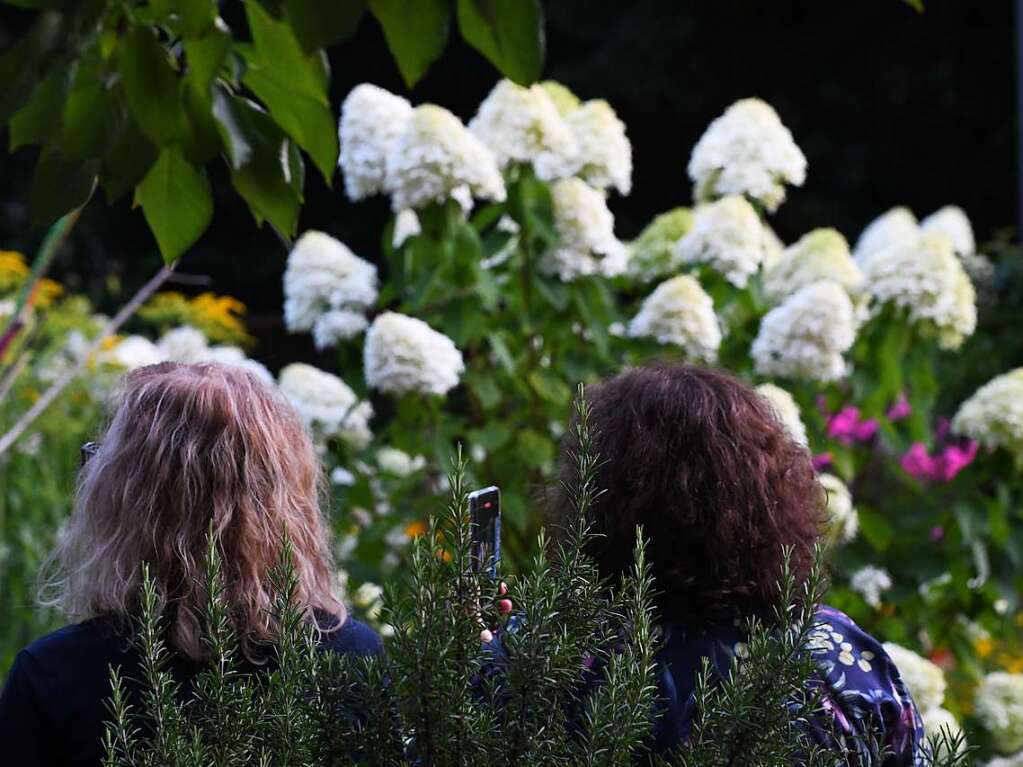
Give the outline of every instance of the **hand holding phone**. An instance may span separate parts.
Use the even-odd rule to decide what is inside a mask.
[[[471,563],[474,571],[484,573],[496,578],[500,559],[500,490],[495,485],[470,493],[468,497],[470,517],[471,543]]]

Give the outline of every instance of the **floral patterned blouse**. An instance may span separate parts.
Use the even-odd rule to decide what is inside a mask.
[[[847,749],[856,756],[848,762],[855,767],[873,765],[867,744],[871,741],[889,754],[882,767],[920,767],[926,763],[924,750],[926,743],[919,713],[895,666],[879,642],[864,632],[845,614],[826,605],[818,609],[818,622],[814,628],[807,648],[815,659],[824,688],[824,706],[834,726],[814,728],[813,737],[823,745]],[[708,657],[722,674],[727,672],[732,656],[745,650],[740,628],[732,627],[710,631],[695,631],[679,625],[664,626],[664,643],[659,654],[659,685],[662,701],[656,728],[654,750],[663,753],[687,739],[695,712],[694,684],[703,657]]]

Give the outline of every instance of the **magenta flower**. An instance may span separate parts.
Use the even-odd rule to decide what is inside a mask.
[[[912,414],[912,407],[904,392],[899,397],[899,399],[888,409],[887,416],[890,421],[895,422],[904,419]]]
[[[937,525],[932,527],[930,531],[930,537],[933,542],[940,542],[944,537],[944,529],[942,525]]]
[[[936,460],[937,478],[944,482],[950,482],[963,469],[973,461],[977,454],[979,446],[976,441],[970,440],[963,445],[948,445]]]
[[[936,478],[936,463],[934,458],[929,454],[925,445],[921,442],[915,442],[901,458],[900,464],[904,471],[920,481],[926,481]]]
[[[818,454],[813,457],[813,465],[815,470],[819,471],[830,466],[833,462],[833,456],[829,451],[824,453]]]
[[[848,404],[829,418],[827,424],[827,435],[842,444],[849,446],[856,442],[867,442],[875,436],[879,428],[879,422],[875,419],[861,419],[859,408]]]

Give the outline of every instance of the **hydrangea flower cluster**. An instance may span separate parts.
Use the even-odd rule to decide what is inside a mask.
[[[377,316],[367,333],[364,350],[364,368],[367,385],[376,390],[399,395],[411,392],[442,395],[457,385],[464,368],[463,357],[450,338],[436,331],[419,319],[392,312],[388,312]]]
[[[977,252],[973,228],[965,212],[957,206],[948,205],[928,216],[919,224],[922,231],[942,234],[947,237],[973,283],[980,285],[988,284],[994,277],[994,265],[986,256]]]
[[[351,338],[364,330],[368,324],[365,315],[366,309],[377,300],[377,267],[355,255],[347,246],[327,234],[317,231],[307,231],[296,243],[289,255],[284,278],[284,313],[286,326],[290,332],[313,331],[315,346],[320,349],[335,345],[338,341]]]
[[[801,187],[806,177],[807,161],[788,128],[784,126],[775,110],[763,100],[750,98],[737,101],[710,124],[694,148],[687,171],[694,184],[694,198],[700,200],[730,195],[744,195],[757,201],[772,213],[785,200],[787,184]]]
[[[744,288],[750,278],[760,267],[764,257],[765,247],[764,228],[755,210],[744,198],[737,196],[727,196],[715,202],[699,206],[695,211],[692,227],[676,245],[676,255],[679,263],[686,264],[706,263],[736,287]]]
[[[920,713],[924,727],[925,735],[929,738],[940,738],[944,732],[950,737],[954,738],[962,734],[962,728],[955,716],[945,708],[938,707]],[[934,757],[941,759],[947,756],[946,747],[942,746],[938,750]],[[967,744],[962,740],[961,749]]]
[[[408,101],[372,84],[364,83],[355,87],[348,95],[342,105],[339,132],[340,147],[339,164],[343,172],[348,198],[358,200],[386,191],[386,169],[387,159],[396,138],[412,115],[412,107]]]
[[[712,300],[693,277],[680,275],[661,284],[645,299],[638,313],[628,325],[628,334],[633,337],[650,337],[663,344],[678,345],[689,359],[705,362],[714,362],[723,335],[715,313]]]
[[[603,100],[592,100],[583,103],[566,115],[565,119],[578,143],[578,160],[575,167],[575,173],[590,185],[600,189],[615,188],[621,195],[627,195],[631,192],[632,158],[631,144],[625,133],[625,126],[608,103]]]
[[[944,699],[947,684],[944,673],[935,663],[906,648],[894,643],[884,643],[884,648],[898,669],[905,684],[921,712],[926,712],[941,707]]]
[[[872,565],[867,565],[853,573],[850,579],[850,588],[861,595],[868,604],[876,609],[880,607],[882,594],[892,588],[892,580],[890,574],[885,570]]]
[[[499,167],[504,168],[512,163],[531,163],[538,177],[548,181],[569,176],[574,173],[579,147],[575,134],[561,115],[548,90],[538,84],[525,88],[503,78],[491,91],[467,127],[493,152]]]
[[[974,702],[975,714],[990,735],[997,750],[1003,754],[1009,754],[1023,749],[1023,674],[1002,672],[994,672],[987,675],[976,690]]]
[[[676,243],[692,228],[693,212],[687,207],[678,207],[657,216],[647,225],[637,238],[630,243],[627,270],[633,278],[645,281],[660,279],[676,271],[680,265],[675,250]]]
[[[874,254],[891,246],[914,241],[919,234],[919,227],[915,216],[907,207],[898,206],[877,217],[861,232],[854,249],[854,258],[862,267]]]
[[[990,760],[986,763],[986,767],[1023,767],[1023,751],[1006,757],[996,757]]]
[[[801,417],[801,410],[792,395],[786,390],[772,383],[764,383],[756,387],[756,392],[765,398],[779,422],[783,425],[791,438],[798,444],[805,447],[808,443],[806,430]]]
[[[406,452],[394,447],[383,447],[376,452],[376,461],[382,472],[399,477],[406,477],[424,468],[427,460],[421,455],[411,456]]]
[[[459,190],[465,190],[479,198],[500,201],[505,200],[505,185],[495,158],[483,143],[474,135],[448,110],[432,104],[425,104],[415,108],[394,139],[386,160],[385,188],[392,194],[392,207],[396,212],[408,208],[416,209],[432,203],[443,203]]]
[[[976,299],[973,285],[956,256],[947,237],[932,232],[892,245],[874,253],[862,263],[867,283],[875,299],[881,303],[889,303],[907,312],[910,320],[935,330],[942,348],[958,348],[964,339],[973,333],[976,326]]]
[[[820,281],[802,288],[765,315],[751,350],[756,372],[765,376],[824,382],[840,379],[846,373],[846,365],[843,355],[852,345],[855,339],[855,322],[853,305],[847,293],[838,284],[828,281]]]
[[[614,216],[608,208],[605,196],[578,178],[572,177],[555,182],[551,187],[555,226],[560,239],[557,246],[547,251],[538,265],[541,272],[555,274],[563,281],[568,282],[583,276],[598,274],[615,277],[624,271],[627,259],[626,247],[614,235]]]
[[[827,473],[821,473],[818,479],[826,494],[826,505],[828,520],[825,536],[829,546],[848,542],[854,539],[858,531],[858,514],[853,503],[852,495],[844,482],[835,475]]]
[[[369,401],[359,401],[353,390],[340,378],[303,363],[292,363],[280,371],[278,382],[281,392],[291,403],[315,436],[324,439],[337,437],[359,449],[365,447],[372,439],[369,423],[374,411]]]
[[[959,409],[952,421],[952,431],[977,441],[986,448],[993,449],[1001,447],[1009,451],[1018,462],[1023,462],[1023,368],[1019,368],[996,377],[978,389]]]
[[[863,274],[852,257],[847,241],[837,230],[830,228],[821,228],[808,233],[786,249],[782,257],[770,268],[765,269],[763,280],[764,292],[769,301],[776,303],[803,287],[821,280],[830,280],[839,284],[852,296],[860,292],[863,285]]]
[[[129,336],[101,354],[99,361],[129,370],[162,362],[196,363],[211,362],[243,368],[264,383],[273,383],[273,376],[261,363],[249,358],[240,347],[228,345],[210,345],[202,332],[190,326],[180,326],[165,333],[155,344],[147,338],[137,335]]]
[[[131,335],[122,339],[111,349],[104,352],[100,355],[100,361],[126,369],[130,370],[164,361],[164,356],[156,345],[146,337],[139,335]]]

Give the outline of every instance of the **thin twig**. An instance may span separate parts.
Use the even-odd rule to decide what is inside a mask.
[[[0,455],[3,455],[74,379],[78,377],[87,366],[92,355],[100,349],[104,341],[115,334],[119,329],[168,278],[173,273],[173,267],[164,267],[142,287],[129,302],[123,306],[107,324],[87,349],[78,363],[61,375],[17,422],[17,423],[0,438]]]
[[[33,356],[31,347],[33,342],[40,334],[41,325],[37,325],[30,334],[15,360],[5,368],[0,378],[0,403],[2,403],[10,392],[20,374]]]

